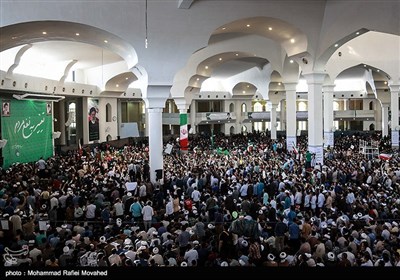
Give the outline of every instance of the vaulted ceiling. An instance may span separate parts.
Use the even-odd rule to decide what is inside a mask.
[[[302,0],[298,1],[214,0],[175,0],[77,1],[15,1],[2,1],[0,37],[0,70],[10,75],[19,73],[59,80],[65,75],[71,76],[72,71],[81,76],[80,82],[92,83],[102,88],[121,92],[141,81],[147,86],[170,86],[173,97],[185,94],[186,89],[196,87],[200,91],[203,82],[209,78],[223,80],[237,78],[235,90],[248,83],[257,86],[259,80],[266,79],[270,82],[292,79],[307,71],[325,71],[333,75],[331,79],[363,76],[364,64],[374,71],[373,78],[382,82],[389,77],[399,82],[400,76],[400,19],[399,15],[400,1],[360,1],[356,0],[340,1],[320,1]],[[375,63],[375,56],[379,59],[382,63]]]

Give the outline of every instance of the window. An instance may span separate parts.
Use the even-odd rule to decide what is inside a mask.
[[[108,103],[107,102],[106,109],[106,122],[111,122],[112,114],[112,109],[110,104]]]
[[[340,107],[339,102],[335,101],[333,103],[333,111],[339,111],[340,109]]]
[[[263,107],[261,103],[260,102],[256,102],[254,105],[254,110],[252,111],[257,112],[261,112],[263,111]]]
[[[298,104],[298,111],[307,111],[307,106],[306,102],[302,101],[301,100]]]
[[[247,106],[244,102],[241,106],[241,109],[242,113],[248,112],[247,111]]]
[[[229,108],[229,112],[234,112],[234,103],[230,103]]]
[[[369,110],[374,110],[374,103],[375,102],[371,101],[369,103]]]
[[[141,112],[144,106],[144,103],[142,107],[143,102],[139,101],[124,101],[122,102],[121,103],[121,122],[123,123],[127,123],[136,122],[138,123],[142,122],[142,114]]]

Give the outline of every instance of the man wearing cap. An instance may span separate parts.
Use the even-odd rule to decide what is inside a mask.
[[[162,256],[159,252],[159,248],[158,247],[154,247],[152,250],[152,254],[148,260],[149,266],[152,260],[154,260],[154,263],[158,265],[159,266],[164,266],[164,260]]]

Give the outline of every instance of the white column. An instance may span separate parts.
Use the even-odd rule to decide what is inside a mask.
[[[236,116],[235,125],[236,129],[235,134],[237,134],[241,133],[241,131],[243,123],[242,108],[241,109],[242,102],[241,100],[237,101],[237,100],[234,101],[235,111],[234,109]]]
[[[183,98],[176,98],[174,101],[178,108],[180,115],[180,127],[179,131],[180,131],[179,135],[180,141],[180,148],[181,152],[183,152],[187,153],[189,145],[188,138],[188,118],[187,113],[190,104]]]
[[[389,113],[388,115],[389,109],[389,105],[391,104],[386,103],[382,103],[382,137],[387,136],[388,136],[388,129]]]
[[[150,179],[152,183],[156,182],[156,170],[163,169],[163,150],[162,127],[162,116],[163,108],[148,108],[148,122],[149,130],[148,128],[149,136],[149,153],[150,175]]]
[[[292,151],[293,147],[297,146],[297,130],[296,107],[296,87],[297,83],[285,83],[284,86],[285,86],[286,94],[286,146],[288,151]]]
[[[271,115],[270,113],[271,121],[271,138],[272,140],[276,140],[277,138],[277,119],[276,121],[277,114],[276,110],[278,105],[276,104],[272,104],[271,109]]]
[[[323,103],[324,107],[323,111],[324,115],[323,127],[324,135],[324,146],[325,148],[329,146],[332,147],[334,146],[334,133],[333,128],[332,130],[334,124],[333,105],[333,97],[334,89],[335,85],[324,85],[323,88]]]
[[[190,115],[189,120],[190,118],[190,124],[194,135],[197,131],[196,122],[197,104],[195,99],[193,99],[191,103],[190,110]]]
[[[326,73],[310,73],[308,74],[303,74],[308,84],[308,149],[311,153],[315,153],[316,163],[323,164],[323,135],[322,94],[322,86]]]
[[[163,170],[163,155],[162,120],[162,116],[163,110],[166,105],[166,101],[170,94],[170,87],[160,86],[149,86],[143,97],[146,105],[147,118],[146,129],[148,133],[149,141],[149,154],[150,176],[150,180],[153,184],[157,182],[156,174],[156,170]]]
[[[58,111],[59,113],[57,117],[56,116],[59,130],[61,133],[61,135],[59,139],[60,143],[60,145],[66,145],[66,130],[65,121],[66,123],[65,116],[66,112],[65,111],[66,104],[65,100],[60,100],[57,105],[58,107]],[[53,102],[53,114],[54,112],[54,106],[55,104]]]
[[[280,116],[280,129],[281,131],[285,131],[286,129],[286,123],[287,125],[286,117],[287,113],[286,112],[287,108],[286,107],[286,100],[281,100],[280,103],[280,109],[281,107]]]
[[[389,85],[391,92],[391,136],[392,148],[394,149],[398,149],[399,147],[399,116],[399,97],[400,85],[396,85],[389,83]]]

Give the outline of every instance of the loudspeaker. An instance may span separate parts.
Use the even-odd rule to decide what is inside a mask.
[[[157,180],[161,180],[162,178],[162,174],[163,170],[162,169],[159,169],[155,170],[156,174],[156,178]]]

